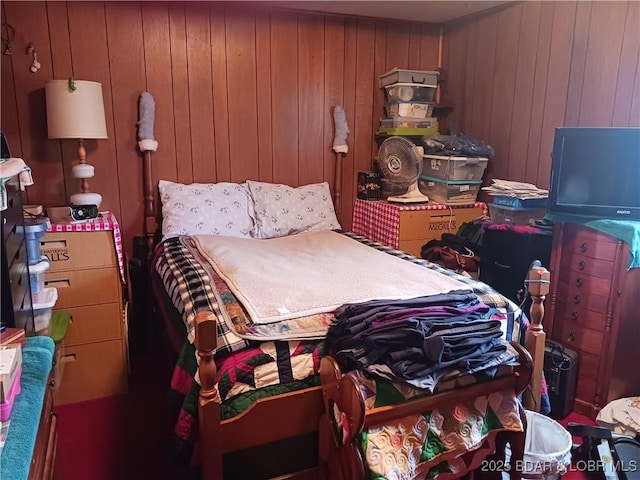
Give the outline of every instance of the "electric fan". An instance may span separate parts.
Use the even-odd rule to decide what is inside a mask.
[[[398,136],[392,136],[385,139],[380,145],[377,158],[377,162],[380,172],[393,184],[408,188],[407,192],[401,195],[388,197],[386,201],[400,203],[421,203],[428,202],[428,197],[422,194],[418,187],[418,180],[422,170],[422,166],[423,148],[415,144],[406,138]]]

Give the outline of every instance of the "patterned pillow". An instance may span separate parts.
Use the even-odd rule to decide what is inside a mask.
[[[247,183],[254,202],[256,225],[256,231],[253,235],[259,238],[273,238],[293,234],[318,230],[328,230],[341,228],[335,214],[328,182],[307,185],[295,188],[286,185],[249,181]]]
[[[253,205],[246,184],[227,183],[201,184],[195,183],[187,185],[160,180],[159,187],[163,215],[162,228],[163,238],[167,238],[180,235],[208,234],[242,237],[251,237],[255,224],[253,217]]]

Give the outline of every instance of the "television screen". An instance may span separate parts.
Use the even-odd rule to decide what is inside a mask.
[[[640,128],[556,128],[552,157],[551,179],[549,191],[549,213],[584,216],[594,218],[630,220],[640,220]]]

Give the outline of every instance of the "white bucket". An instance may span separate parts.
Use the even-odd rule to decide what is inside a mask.
[[[529,479],[555,480],[560,478],[562,474],[566,472],[571,463],[571,456],[572,438],[570,433],[556,421],[546,416],[526,409],[527,427],[524,457],[520,465],[508,465],[512,468],[517,468],[522,471],[522,477]],[[505,463],[509,462],[511,453],[508,445],[505,454]]]

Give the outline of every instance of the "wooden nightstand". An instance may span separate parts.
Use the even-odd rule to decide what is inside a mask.
[[[63,374],[54,391],[54,400],[56,405],[93,399],[127,392],[127,374],[128,356],[126,328],[122,292],[122,255],[119,243],[119,227],[114,217],[112,215],[85,223],[70,225],[52,225],[52,230],[41,239],[41,252],[51,260],[51,266],[45,275],[45,284],[58,288],[58,299],[53,310],[65,310],[71,313],[72,321],[64,340],[61,358]]]
[[[353,218],[353,232],[377,242],[402,250],[415,256],[420,257],[422,246],[430,240],[440,238],[443,233],[450,233],[455,234],[461,225],[482,216],[486,209],[486,205],[482,203],[449,206],[437,204],[411,205],[402,205],[389,203],[385,201],[358,200],[355,202]]]

